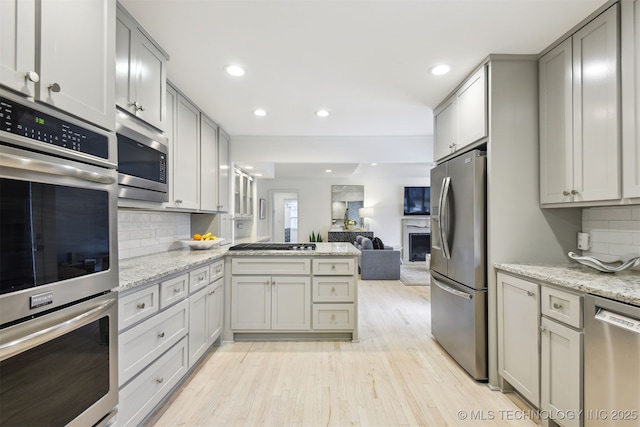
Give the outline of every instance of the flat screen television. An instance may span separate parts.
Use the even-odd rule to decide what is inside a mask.
[[[430,187],[404,187],[404,215],[430,215]]]

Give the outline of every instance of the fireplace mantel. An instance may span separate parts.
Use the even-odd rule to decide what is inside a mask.
[[[430,226],[430,216],[417,216],[415,217],[406,217],[402,218],[402,256],[403,262],[409,262],[409,234],[416,233],[431,233]]]

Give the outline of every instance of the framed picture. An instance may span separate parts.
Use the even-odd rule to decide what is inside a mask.
[[[262,198],[260,199],[259,200],[259,219],[263,220],[264,219],[266,218],[266,200]]]

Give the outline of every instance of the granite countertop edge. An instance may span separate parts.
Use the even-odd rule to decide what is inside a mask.
[[[359,250],[349,243],[337,243],[318,243],[315,251],[278,251],[274,250],[252,251],[229,251],[230,245],[226,245],[207,250],[192,250],[187,248],[120,260],[119,265],[119,286],[112,291],[123,292],[159,281],[212,262],[227,256],[355,256],[360,254]]]
[[[640,307],[640,270],[627,270],[616,273],[603,273],[577,263],[565,262],[563,263],[497,263],[493,265],[496,269],[570,289],[631,304]]]

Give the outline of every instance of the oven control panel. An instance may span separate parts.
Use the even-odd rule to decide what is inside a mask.
[[[6,98],[0,96],[0,130],[41,142],[106,159],[109,159],[109,142],[107,136],[82,127]]]

